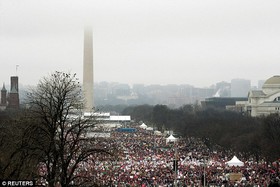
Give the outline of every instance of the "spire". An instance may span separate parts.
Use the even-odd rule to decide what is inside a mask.
[[[3,82],[3,86],[1,90],[1,100],[0,105],[2,109],[3,105],[5,108],[7,104],[7,91],[5,87],[5,85]]]
[[[3,87],[2,87],[1,91],[7,91],[5,87],[5,83],[3,83]]]

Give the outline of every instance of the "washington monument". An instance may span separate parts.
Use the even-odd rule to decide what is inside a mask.
[[[84,111],[87,112],[93,112],[94,108],[93,89],[94,82],[93,77],[93,43],[92,30],[90,27],[86,27],[84,31],[84,50],[83,69],[83,88],[85,99],[85,106]]]

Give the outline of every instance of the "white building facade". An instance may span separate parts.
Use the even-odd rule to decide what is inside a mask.
[[[248,102],[245,107],[246,107],[247,112],[253,116],[253,117],[260,116],[265,116],[274,113],[280,113],[280,76],[273,76],[265,81],[262,87],[262,90],[253,90],[249,91],[248,98]]]

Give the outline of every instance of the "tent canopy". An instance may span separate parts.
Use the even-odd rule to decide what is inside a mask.
[[[173,135],[171,135],[167,138],[166,139],[166,143],[172,142],[176,142],[177,141],[177,137],[176,139]]]
[[[145,129],[147,128],[147,125],[144,123],[143,122],[140,126],[140,128]]]
[[[244,163],[241,161],[235,156],[233,156],[233,158],[229,161],[225,163],[229,166],[244,166]]]
[[[148,127],[145,129],[150,131],[154,129],[151,127]]]
[[[153,132],[155,133],[153,134],[157,135],[161,135],[163,134],[159,131],[157,130]]]

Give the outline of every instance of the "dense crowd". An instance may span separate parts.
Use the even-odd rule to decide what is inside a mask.
[[[85,177],[90,177],[92,181],[100,186],[138,186],[142,187],[155,186],[161,187],[166,186],[199,186],[206,184],[210,186],[269,186],[272,181],[279,182],[279,175],[280,171],[278,161],[269,166],[265,161],[256,162],[252,159],[248,160],[244,160],[240,154],[241,159],[244,163],[243,167],[227,166],[226,161],[230,160],[233,155],[232,153],[208,149],[202,141],[195,138],[179,139],[175,142],[166,143],[166,136],[156,136],[151,131],[147,131],[138,127],[136,132],[123,132],[111,131],[111,138],[98,138],[95,144],[101,145],[105,148],[116,149],[114,156],[110,155],[93,155],[86,163],[82,163],[79,170],[74,174]],[[231,180],[231,174],[241,174],[241,178],[237,180]],[[178,166],[174,165],[174,160],[178,160]]]

